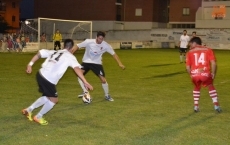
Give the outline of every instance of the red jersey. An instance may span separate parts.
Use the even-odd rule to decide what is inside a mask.
[[[212,50],[213,49],[208,48],[204,46],[197,46],[193,49],[189,50],[189,52],[187,54],[186,61],[186,65],[191,67],[191,75],[197,75],[201,74],[211,73],[211,70],[210,61],[215,60],[215,56]]]

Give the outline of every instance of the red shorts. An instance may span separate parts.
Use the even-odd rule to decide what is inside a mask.
[[[202,84],[203,88],[204,87],[208,86],[212,84],[213,84],[213,82],[212,75],[209,73],[202,73],[198,75],[191,75],[193,84],[197,87],[200,88]]]

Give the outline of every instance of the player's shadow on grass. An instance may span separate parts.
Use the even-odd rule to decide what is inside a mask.
[[[89,104],[86,104],[82,102],[82,98],[76,98],[76,102],[75,99],[72,103],[68,103],[68,106],[65,105],[67,105],[66,103],[62,106],[66,106],[63,108],[56,109],[58,108],[56,108],[53,110],[52,111],[53,114],[58,113],[61,111],[62,112],[67,112],[73,110],[78,110],[78,108],[87,107],[93,107],[95,103],[96,104],[101,103],[105,103],[109,102],[108,103],[110,102],[106,100],[104,98],[100,99],[94,100]]]
[[[171,77],[182,74],[187,73],[184,71],[181,71],[172,73],[165,74],[157,75],[150,77],[145,78],[143,79],[157,78]]]
[[[175,65],[179,63],[171,63],[169,64],[156,64],[145,66],[143,67],[157,67],[166,66]]]
[[[146,138],[150,136],[153,138],[158,138],[160,137],[162,141],[162,143],[164,143],[166,138],[167,139],[170,135],[171,137],[175,136],[175,137],[181,134],[185,130],[189,129],[189,128],[193,127],[195,128],[196,126],[205,125],[205,123],[216,116],[217,115],[212,115],[199,119],[198,118],[191,123],[189,120],[194,118],[195,115],[198,115],[198,113],[191,113],[186,116],[179,118],[166,125],[158,129],[160,130],[154,130],[153,132],[149,132],[149,133],[142,136],[140,137],[142,138]]]

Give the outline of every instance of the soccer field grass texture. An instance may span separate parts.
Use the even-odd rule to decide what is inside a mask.
[[[201,92],[200,107],[200,113],[194,113],[193,108],[192,85],[189,77],[185,70],[185,64],[179,64],[179,54],[177,49],[140,49],[138,50],[116,50],[116,51],[127,70],[121,70],[113,59],[109,54],[105,54],[103,58],[103,63],[111,95],[115,101],[110,103],[104,99],[104,94],[99,79],[91,72],[85,76],[94,87],[94,91],[90,92],[94,102],[88,105],[84,104],[77,96],[81,91],[73,70],[68,69],[66,73],[57,86],[59,97],[59,102],[45,117],[49,123],[46,127],[33,122],[28,121],[21,113],[21,109],[27,107],[40,96],[36,82],[35,75],[44,60],[40,59],[33,67],[33,73],[29,75],[25,73],[25,67],[35,53],[0,53],[1,70],[0,73],[0,100],[0,144],[5,145],[28,145],[30,144],[39,145],[140,145],[225,145],[230,144],[229,130],[230,112],[229,90],[230,88],[230,68],[229,61],[230,51],[225,51],[215,50],[218,65],[218,69],[215,81],[215,85],[219,95],[219,99],[223,112],[219,114],[214,111],[213,105],[206,88],[203,88]],[[80,51],[75,54],[80,62],[84,51]],[[39,108],[33,112],[34,115],[41,109]]]

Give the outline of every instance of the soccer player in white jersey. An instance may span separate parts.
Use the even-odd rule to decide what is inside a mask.
[[[187,32],[185,29],[183,32],[183,35],[181,35],[179,45],[180,49],[179,47],[180,57],[180,63],[183,63],[183,60],[185,63],[185,58],[186,60],[185,56],[188,46],[190,39],[188,35],[187,36]]]
[[[104,41],[105,33],[100,31],[97,33],[96,39],[87,39],[84,41],[78,44],[77,45],[73,50],[72,53],[81,48],[85,48],[85,52],[83,57],[82,69],[84,75],[87,74],[88,71],[91,70],[95,73],[94,74],[98,76],[102,84],[102,87],[104,91],[105,95],[105,99],[109,101],[114,101],[113,97],[112,99],[109,93],[109,89],[108,84],[105,77],[105,73],[102,64],[102,55],[106,52],[107,52],[113,56],[113,57],[121,68],[124,69],[125,69],[125,67],[121,62],[118,56],[114,51],[112,47],[106,42]],[[81,94],[77,97],[82,97],[87,90],[85,89],[84,84],[83,84],[81,79],[78,78],[79,83],[81,86],[83,90],[83,94]]]
[[[79,78],[83,81],[84,85],[87,89],[92,90],[93,88],[87,81],[84,76],[81,69],[81,65],[80,65],[75,57],[71,52],[72,49],[74,45],[74,43],[72,39],[66,39],[64,42],[64,49],[59,51],[42,49],[32,58],[30,62],[27,66],[26,72],[29,74],[32,73],[32,66],[38,59],[42,58],[46,58],[46,59],[42,65],[42,68],[38,71],[36,76],[38,85],[39,86],[39,90],[42,94],[42,96],[35,101],[32,105],[27,108],[22,110],[22,113],[31,121],[35,120],[34,121],[42,125],[47,125],[48,123],[43,117],[46,113],[50,111],[58,101],[58,95],[55,87],[58,82],[64,74],[66,71],[68,67],[72,67]],[[40,111],[39,113],[32,118],[32,111],[36,108],[40,107],[43,106]]]

